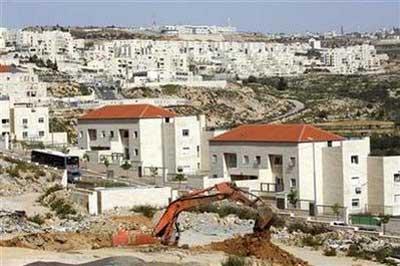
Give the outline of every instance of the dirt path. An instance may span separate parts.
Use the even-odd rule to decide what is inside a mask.
[[[349,257],[330,257],[322,255],[320,251],[312,250],[308,248],[303,248],[292,246],[287,246],[280,243],[274,241],[274,243],[282,249],[292,254],[297,257],[309,261],[310,265],[321,266],[375,266],[384,265],[379,263],[371,261],[359,260]]]
[[[20,210],[24,210],[27,214],[29,216],[31,216],[37,214],[43,214],[50,210],[45,207],[44,207],[37,202],[36,202],[41,193],[26,193],[21,195],[15,196],[4,197],[0,197],[0,209]]]
[[[20,266],[39,261],[55,261],[63,263],[69,263],[74,264],[90,262],[104,258],[120,256],[131,256],[145,261],[146,262],[158,262],[162,265],[169,263],[183,264],[205,266],[219,266],[220,264],[225,258],[224,254],[220,252],[196,253],[183,250],[178,250],[174,249],[168,250],[157,250],[149,248],[144,250],[112,248],[99,249],[95,250],[87,250],[68,252],[61,252],[45,251],[22,248],[18,248],[0,247],[0,265],[3,266],[9,265],[16,266]]]

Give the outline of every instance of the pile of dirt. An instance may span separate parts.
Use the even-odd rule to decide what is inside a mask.
[[[22,235],[8,240],[4,240],[0,241],[0,246],[11,247],[16,247],[36,249],[44,250],[49,251],[65,251],[72,250],[95,249],[108,247],[112,246],[111,238],[111,234],[101,234],[79,233],[36,233],[32,234]]]
[[[226,240],[221,242],[214,242],[209,245],[199,248],[202,249],[207,249],[215,251],[222,251],[226,253],[235,255],[240,256],[253,256],[259,259],[266,260],[274,264],[289,266],[292,265],[294,266],[299,265],[309,265],[308,263],[302,260],[295,257],[289,253],[281,249],[275,245],[270,242],[270,236],[269,232],[262,232],[264,233],[249,234],[244,236]]]

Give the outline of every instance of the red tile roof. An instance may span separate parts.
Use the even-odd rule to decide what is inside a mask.
[[[243,125],[233,129],[210,140],[213,142],[271,142],[292,143],[309,142],[332,141],[338,141],[346,139],[341,136],[329,132],[310,125],[302,124],[255,124],[253,125]]]
[[[91,111],[80,117],[79,120],[99,120],[122,119],[132,119],[149,118],[170,117],[174,117],[175,113],[166,109],[151,105],[147,104],[131,104],[127,105],[110,105],[99,108]]]
[[[0,63],[0,73],[11,73],[20,72],[16,67],[8,65],[1,65]]]

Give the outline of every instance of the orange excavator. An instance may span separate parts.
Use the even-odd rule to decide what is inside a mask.
[[[179,228],[177,228],[177,221],[179,214],[183,211],[189,210],[198,207],[208,205],[214,202],[224,200],[226,199],[234,202],[238,202],[242,204],[257,209],[257,217],[254,228],[254,231],[263,231],[269,229],[272,222],[273,214],[272,210],[266,206],[260,198],[237,187],[233,184],[228,182],[224,182],[203,190],[192,192],[170,203],[163,215],[161,217],[154,229],[153,236],[160,238],[163,244],[171,244],[171,240],[174,233],[174,228],[179,234]],[[176,239],[172,243],[176,245]]]
[[[152,236],[136,235],[135,241],[129,241],[129,236],[127,232],[123,232],[113,238],[114,245],[123,242],[126,244],[133,244],[137,245],[142,244],[148,244],[155,243],[159,241],[165,245],[176,245],[179,238],[179,228],[177,224],[178,217],[180,213],[201,206],[205,206],[217,201],[225,200],[226,199],[231,201],[240,203],[246,206],[254,208],[257,212],[257,216],[254,227],[254,231],[257,232],[264,231],[269,229],[273,220],[274,214],[270,208],[257,196],[239,188],[233,184],[228,182],[223,182],[202,190],[195,191],[183,196],[172,202],[169,205],[154,228]],[[177,234],[173,240],[172,238],[175,231]],[[125,238],[122,234],[125,233]]]

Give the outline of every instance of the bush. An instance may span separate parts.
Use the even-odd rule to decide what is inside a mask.
[[[230,256],[225,260],[225,261],[221,263],[221,266],[245,266],[250,264],[248,263],[247,263],[244,257]]]
[[[131,211],[138,212],[138,213],[142,213],[145,217],[152,218],[154,215],[157,209],[149,205],[139,205],[141,206],[136,206],[131,209]]]
[[[65,218],[69,215],[74,215],[77,213],[76,211],[71,204],[67,202],[63,199],[57,199],[51,203],[50,206],[51,209],[56,212],[56,215],[61,218]]]
[[[11,166],[7,168],[6,171],[10,176],[15,178],[18,177],[19,177],[19,170],[17,166],[13,167]]]
[[[215,204],[209,204],[211,205],[207,205],[194,208],[192,211],[197,212],[199,212],[204,213],[202,212],[216,213],[222,218],[227,216],[231,214],[238,216],[238,218],[243,219],[251,219],[256,220],[258,215],[256,211],[252,209],[240,206],[226,205],[219,206]]]
[[[31,217],[28,217],[27,220],[34,223],[39,224],[37,225],[42,225],[44,223],[44,219],[41,215],[37,214]]]
[[[63,187],[61,185],[57,184],[54,185],[46,189],[44,193],[39,197],[38,201],[41,202],[42,202],[44,198],[45,198],[51,194],[55,192],[63,189]]]
[[[322,245],[322,242],[314,237],[315,236],[309,235],[306,236],[301,239],[302,244],[305,246],[313,247],[317,247]]]
[[[329,232],[331,231],[328,227],[322,224],[310,224],[303,222],[293,222],[288,225],[288,231],[291,233],[298,231],[309,234],[314,235],[312,236],[316,235]]]
[[[46,172],[44,170],[40,169],[36,169],[35,172],[35,176],[38,177],[42,177],[46,176]]]
[[[133,166],[127,161],[125,161],[120,167],[124,170],[128,170]]]
[[[323,255],[328,256],[336,256],[337,254],[336,249],[332,248],[328,248],[323,251]]]

